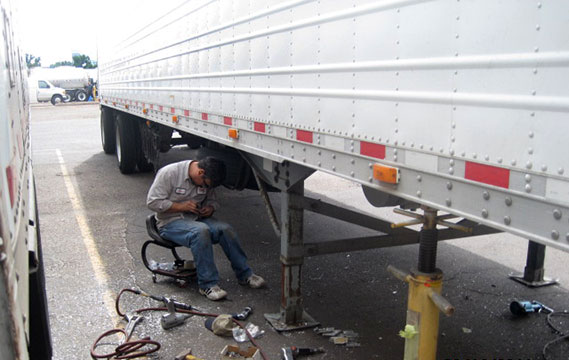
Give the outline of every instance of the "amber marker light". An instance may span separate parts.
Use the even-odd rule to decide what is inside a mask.
[[[393,184],[398,184],[400,179],[399,169],[394,167],[387,166],[375,163],[373,167],[373,177],[379,181],[388,183]]]
[[[172,116],[172,120],[174,123],[178,123],[178,116]]]
[[[129,105],[127,104],[125,104],[125,108],[128,109],[129,109]]]
[[[238,133],[238,129],[231,128],[229,129],[228,130],[228,135],[229,137],[234,139],[238,139],[239,134]]]
[[[147,114],[148,113],[148,109],[144,108],[143,111],[144,114]]]

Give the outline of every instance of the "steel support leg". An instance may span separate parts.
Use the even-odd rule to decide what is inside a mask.
[[[301,291],[301,270],[304,258],[303,225],[303,209],[301,200],[304,193],[304,182],[300,181],[285,192],[282,192],[281,211],[281,255],[280,259],[282,264],[282,284],[281,311],[277,314],[264,314],[267,321],[278,331],[289,331],[313,327],[319,325],[303,309]]]
[[[510,274],[510,278],[529,287],[539,287],[551,285],[558,283],[558,279],[553,279],[545,278],[544,275],[545,271],[544,266],[545,254],[546,246],[532,241],[530,240],[528,244],[527,258],[523,276]]]

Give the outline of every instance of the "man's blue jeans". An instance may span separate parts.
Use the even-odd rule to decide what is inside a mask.
[[[166,239],[190,248],[193,254],[197,272],[198,282],[198,286],[202,289],[206,289],[218,284],[219,280],[219,275],[214,261],[213,250],[213,244],[220,244],[229,261],[239,281],[243,282],[253,273],[247,264],[247,257],[240,245],[238,237],[236,233],[230,225],[214,218],[207,218],[195,221],[187,219],[179,219],[171,222],[163,226],[160,230],[160,235]]]

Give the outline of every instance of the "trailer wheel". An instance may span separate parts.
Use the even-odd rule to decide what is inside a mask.
[[[78,90],[75,97],[77,100],[82,102],[87,100],[87,95],[85,91],[82,90]]]
[[[52,96],[51,101],[52,105],[56,106],[55,105],[62,102],[63,101],[63,97],[60,95],[57,94]]]
[[[66,103],[70,102],[71,100],[71,96],[67,94],[66,93],[63,97],[63,102]]]
[[[130,118],[124,114],[119,113],[116,117],[115,137],[116,143],[116,151],[118,166],[122,174],[130,174],[134,172],[136,168],[138,155],[137,151],[138,151],[135,131],[138,131],[135,122]]]
[[[114,154],[116,150],[115,122],[112,114],[112,110],[102,107],[101,111],[100,120],[101,140],[103,149],[106,154]]]

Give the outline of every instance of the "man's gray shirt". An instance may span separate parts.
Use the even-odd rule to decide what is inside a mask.
[[[215,190],[196,186],[189,177],[189,167],[192,160],[188,160],[181,162],[170,164],[159,170],[148,193],[147,200],[147,206],[152,210],[156,212],[157,223],[158,229],[172,221],[183,218],[195,220],[199,217],[195,214],[178,212],[168,213],[166,211],[171,208],[173,202],[181,202],[189,200],[196,202],[200,207],[211,206],[217,211],[219,205],[216,201]]]

